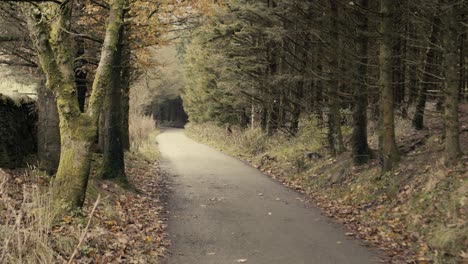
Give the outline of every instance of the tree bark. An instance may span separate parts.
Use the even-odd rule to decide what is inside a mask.
[[[337,79],[339,72],[338,57],[337,59],[339,48],[339,38],[338,31],[339,33],[338,14],[338,4],[337,0],[330,0],[331,16],[330,14],[331,32],[330,46],[332,50],[330,56],[330,77],[328,92],[328,130],[329,128],[328,137],[331,152],[334,155],[338,155],[345,151],[341,129],[341,121],[339,99],[338,95],[339,83]]]
[[[368,97],[367,95],[368,91],[367,87],[368,63],[368,37],[366,36],[368,29],[368,21],[367,14],[363,14],[359,10],[355,10],[354,14],[358,22],[357,29],[358,27],[358,38],[356,41],[356,53],[359,58],[358,61],[358,74],[357,78],[358,82],[354,91],[354,100],[355,106],[353,110],[353,123],[352,146],[352,155],[354,164],[359,165],[367,163],[371,156],[371,151],[368,145],[367,134],[367,113]],[[368,9],[368,0],[358,0],[357,4],[364,9]]]
[[[383,164],[383,171],[390,171],[399,159],[399,152],[395,140],[394,109],[394,96],[392,80],[392,42],[393,44],[392,29],[393,25],[392,21],[392,17],[394,13],[394,0],[380,0],[380,10],[382,17],[380,28],[381,39],[380,44],[379,62],[380,74],[379,82],[381,89],[381,141],[381,152]]]
[[[416,62],[410,62],[408,66],[408,73],[407,71],[408,78],[407,93],[408,94],[407,109],[411,105],[413,105],[416,100],[418,93],[419,89],[418,72],[418,67]],[[417,37],[416,30],[414,25],[410,24],[408,27],[408,33],[409,39],[413,42]],[[418,48],[412,47],[412,43],[408,45],[407,52],[407,57],[412,58],[418,54]]]
[[[122,102],[121,108],[122,114],[121,120],[122,122],[121,129],[122,127],[122,145],[124,150],[130,150],[129,127],[130,91],[131,68],[130,63],[130,50],[128,45],[123,49],[122,65],[123,69],[122,70],[121,84]],[[127,35],[126,40],[128,37],[128,33]]]
[[[459,44],[460,55],[459,62],[459,88],[460,96],[459,100],[465,100],[468,98],[468,94],[467,71],[467,63],[466,61],[468,57],[468,53],[466,50],[466,45],[468,33],[466,30],[461,34]],[[462,14],[461,21],[467,24],[468,20],[468,16],[466,14]]]
[[[458,75],[457,71],[458,49],[457,42],[459,34],[458,29],[461,27],[458,13],[456,1],[448,0],[441,3],[449,9],[442,15],[442,21],[444,28],[444,34],[442,38],[444,53],[444,73],[445,77],[444,86],[445,90],[444,113],[445,137],[445,162],[448,164],[456,163],[461,155],[459,133],[459,123],[458,112],[459,98]]]
[[[100,167],[98,174],[101,178],[108,179],[116,179],[123,183],[128,183],[125,173],[124,155],[122,137],[122,93],[121,89],[122,73],[122,53],[123,51],[122,40],[124,32],[123,33],[123,26],[120,31],[119,41],[117,47],[112,63],[112,76],[107,85],[103,108],[104,127],[103,132],[103,161]],[[123,17],[121,19],[123,22]]]
[[[101,110],[105,84],[111,79],[111,62],[117,47],[119,31],[123,23],[121,19],[124,7],[124,0],[112,0],[104,44],[101,54],[101,59],[96,73],[88,113],[81,113],[77,99],[75,78],[73,68],[73,61],[75,54],[73,50],[73,41],[70,34],[73,1],[66,2],[60,6],[54,7],[56,16],[48,28],[44,16],[36,9],[32,10],[31,15],[28,19],[28,27],[39,59],[40,65],[46,76],[48,87],[55,93],[60,125],[61,147],[60,161],[53,189],[53,200],[57,218],[83,205],[88,181],[91,159],[91,147],[96,137],[97,130],[98,114]]]
[[[404,111],[405,89],[405,73],[403,59],[404,61],[405,49],[405,43],[404,39],[401,35],[406,34],[402,29],[403,25],[402,16],[402,11],[399,3],[397,3],[398,9],[394,11],[393,22],[396,27],[396,33],[393,42],[393,53],[394,55],[392,59],[393,77],[392,77],[395,105],[396,109],[400,109]]]
[[[437,69],[436,65],[437,57],[437,50],[436,46],[439,38],[440,38],[440,31],[441,23],[439,17],[434,17],[432,20],[432,29],[430,38],[430,42],[426,52],[426,58],[422,75],[422,83],[419,90],[415,113],[412,120],[412,125],[416,130],[420,130],[424,128],[424,115],[427,97],[427,92],[430,87],[434,85],[435,81],[434,75],[437,75]]]

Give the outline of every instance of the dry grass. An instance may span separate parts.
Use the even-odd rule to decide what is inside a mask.
[[[186,133],[200,141],[227,152],[232,155],[247,159],[252,162],[262,164],[266,162],[266,159],[271,159],[289,165],[288,172],[302,172],[307,168],[306,164],[307,154],[327,151],[322,147],[325,143],[324,130],[318,127],[317,122],[313,117],[301,119],[299,131],[296,137],[292,137],[285,133],[278,133],[270,136],[259,128],[243,130],[235,127],[231,128],[231,133],[213,123],[206,123],[202,125],[192,124],[186,125]],[[285,170],[288,166],[282,166]]]
[[[0,208],[2,212],[0,219],[0,234],[1,248],[0,263],[67,263],[71,263],[88,234],[89,225],[94,211],[89,215],[88,224],[84,229],[80,220],[72,224],[72,217],[66,217],[64,221],[58,221],[54,216],[54,212],[52,207],[51,190],[47,182],[47,178],[34,168],[29,168],[22,171],[12,171],[8,173],[0,169]],[[96,208],[97,202],[93,207]]]
[[[155,124],[154,119],[150,116],[135,113],[131,113],[129,119],[129,132],[131,147],[131,151],[137,152],[144,144],[147,140],[150,134],[155,131]]]
[[[18,191],[18,184],[12,184],[12,180],[17,183],[21,181],[25,178],[35,177],[33,172],[23,172],[27,175],[22,175],[13,179],[2,170],[0,169],[0,183],[1,205],[2,213],[0,229],[0,238],[2,245],[0,263],[52,263],[56,255],[50,244],[49,234],[51,230],[52,220],[50,192],[40,190],[40,186],[36,184],[29,185],[23,184]],[[23,197],[11,197],[19,195]]]
[[[49,177],[34,169],[0,171],[0,263],[20,264],[25,263],[129,263],[158,263],[158,257],[165,254],[166,243],[164,230],[165,225],[159,216],[163,210],[159,195],[164,192],[164,188],[159,186],[163,176],[154,162],[147,163],[139,152],[138,159],[127,158],[127,176],[138,191],[125,189],[113,182],[96,179],[93,174],[89,184],[85,206],[81,209],[60,219],[55,219],[52,204]]]
[[[149,162],[153,162],[159,158],[159,152],[157,148],[156,136],[160,132],[156,128],[154,119],[150,116],[140,114],[134,113],[130,114],[129,121],[130,148],[131,154],[137,154]]]

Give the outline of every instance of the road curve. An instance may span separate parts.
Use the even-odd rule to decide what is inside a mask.
[[[334,263],[357,264],[378,263],[378,253],[345,236],[346,230],[320,214],[319,210],[301,201],[304,196],[277,183],[257,170],[238,160],[188,138],[181,129],[167,129],[157,137],[162,157],[162,166],[168,173],[173,186],[168,203],[170,213],[168,231],[172,244],[170,248],[171,256],[166,260],[170,264],[220,264],[239,263],[266,264],[323,264]]]

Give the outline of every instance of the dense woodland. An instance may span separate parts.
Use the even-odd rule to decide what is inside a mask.
[[[166,98],[163,93],[145,94],[146,100],[135,115],[153,114],[158,123],[166,122],[179,126],[187,121],[194,124],[214,123],[230,133],[232,129],[258,130],[271,137],[280,134],[290,139],[296,138],[303,126],[311,122],[325,133],[327,154],[335,158],[350,149],[353,165],[360,166],[377,159],[382,172],[391,172],[397,168],[403,154],[396,141],[395,119],[410,120],[414,131],[427,130],[427,117],[436,118],[442,126],[443,163],[448,167],[457,165],[463,156],[460,134],[468,128],[459,119],[459,106],[468,102],[468,16],[468,2],[464,0],[367,0],[345,1],[337,0],[183,1],[119,0],[1,0],[0,5],[0,63],[42,79],[38,96],[39,121],[38,130],[42,133],[38,143],[40,167],[54,176],[52,192],[56,217],[61,218],[84,205],[92,165],[96,165],[99,178],[114,180],[124,185],[129,184],[125,172],[125,152],[131,149],[130,133],[132,116],[130,95],[135,84],[144,83],[145,87],[154,86],[148,79],[162,78],[148,73],[151,69],[164,67],[154,61],[152,47],[177,46],[177,59],[183,75],[184,88],[181,95],[172,93]],[[371,148],[369,142],[369,123],[377,127],[378,147]],[[168,78],[156,85],[163,90],[174,84],[180,86],[179,81]],[[102,154],[96,163],[95,152]]]
[[[355,164],[364,164],[371,158],[378,156],[385,171],[391,170],[399,160],[399,151],[395,143],[394,121],[396,116],[412,119],[414,130],[424,129],[425,116],[432,114],[426,106],[433,103],[437,105],[433,110],[444,114],[440,119],[444,124],[445,142],[445,158],[448,163],[456,162],[461,155],[459,137],[458,104],[467,99],[467,54],[466,49],[467,35],[466,14],[468,3],[463,1],[231,1],[211,15],[203,25],[195,30],[195,35],[186,49],[187,80],[184,102],[192,122],[216,121],[220,124],[248,127],[260,127],[268,133],[286,132],[293,136],[297,133],[300,119],[312,117],[328,128],[329,151],[336,156],[345,150],[341,128],[345,121],[353,129],[351,145]],[[378,120],[380,128],[379,151],[372,151],[367,142],[367,125],[370,120]]]

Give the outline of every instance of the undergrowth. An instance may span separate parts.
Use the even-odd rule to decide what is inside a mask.
[[[149,117],[143,117],[133,122],[131,151],[126,153],[126,173],[133,188],[126,188],[117,182],[97,179],[94,173],[100,159],[96,156],[88,186],[85,207],[60,219],[54,218],[51,197],[52,178],[34,167],[11,170],[0,170],[0,263],[128,263],[158,263],[158,257],[165,255],[166,242],[164,230],[166,226],[159,215],[163,209],[159,200],[159,196],[164,187],[159,187],[163,175],[156,163],[159,157],[156,140],[157,131],[154,127],[154,121]]]
[[[27,171],[13,177],[11,177],[4,171],[0,169],[0,207],[1,211],[0,240],[2,244],[0,259],[0,263],[51,263],[56,254],[50,246],[49,239],[49,232],[51,231],[52,221],[50,194],[48,191],[41,191],[38,184],[18,186],[16,183],[21,183],[32,177],[39,177],[32,171]],[[12,197],[12,195],[18,195],[18,197]]]
[[[152,116],[148,116],[139,114],[132,113],[130,117],[129,131],[130,143],[131,141],[129,155],[138,155],[145,160],[149,162],[154,161],[159,159],[159,152],[157,148],[157,144],[156,137],[160,132],[155,126],[155,122]]]

